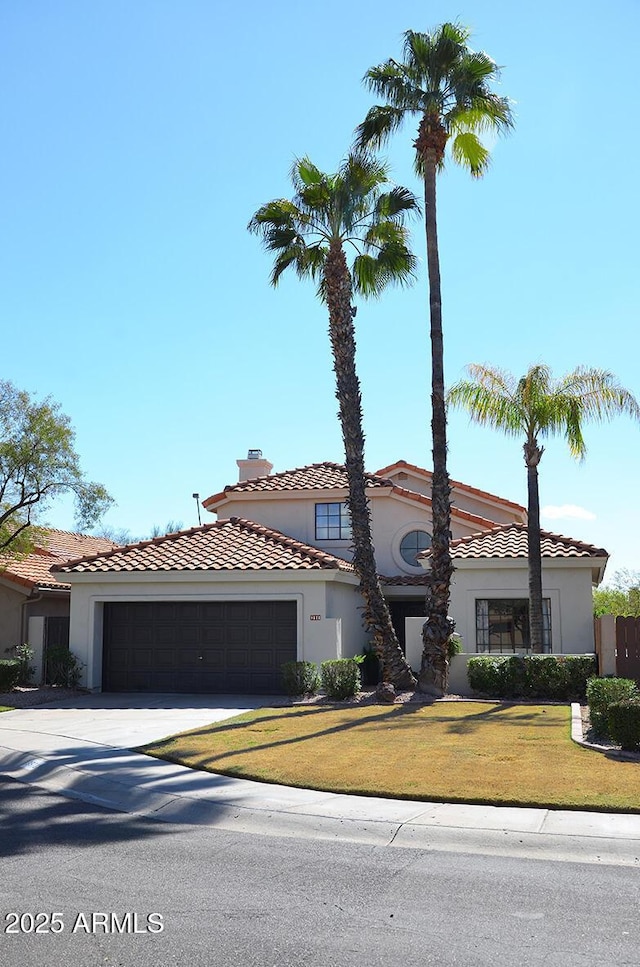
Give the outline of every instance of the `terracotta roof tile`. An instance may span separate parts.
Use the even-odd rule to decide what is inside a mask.
[[[37,546],[32,553],[22,557],[0,556],[0,577],[31,589],[36,588],[62,590],[70,590],[70,586],[51,571],[52,566],[82,555],[101,553],[110,550],[116,546],[113,542],[107,539],[42,527],[40,541],[41,546]]]
[[[523,512],[527,512],[525,507],[509,500],[498,496],[491,493],[456,480],[450,479],[451,486],[492,501],[500,503]],[[377,471],[378,475],[385,476],[395,470],[408,470],[424,476],[431,480],[433,472],[402,460],[396,462]]]
[[[324,462],[310,465],[276,474],[265,475],[225,487],[223,491],[208,498],[202,503],[206,509],[212,510],[230,496],[240,493],[277,493],[304,490],[329,490],[334,489],[349,490],[345,466],[330,462]],[[378,474],[365,474],[367,488],[388,489],[398,495],[430,507],[431,499],[427,496],[396,485],[393,481]],[[452,515],[483,527],[492,527],[496,525],[495,521],[459,509],[452,506]]]
[[[497,522],[487,518],[463,510],[452,505],[451,508],[451,516],[457,518],[473,523],[484,528],[493,528],[497,526]],[[413,501],[424,504],[425,506],[432,507],[432,501],[430,497],[426,496],[396,485],[394,485],[392,491],[397,494]]]
[[[527,524],[514,523],[494,528],[489,531],[460,538],[451,542],[451,554],[454,559],[479,559],[490,558],[513,559],[526,559],[528,555]],[[541,549],[543,558],[608,558],[607,550],[571,538],[541,530]],[[430,552],[425,550],[419,557],[428,558]]]
[[[64,573],[135,572],[146,571],[313,570],[328,569],[354,573],[351,563],[286,536],[279,532],[254,522],[234,517],[115,549],[105,554],[95,555],[55,566],[55,570]]]
[[[344,466],[331,462],[321,462],[278,473],[250,479],[226,486],[223,491],[208,498],[202,503],[205,508],[212,507],[229,494],[245,492],[281,492],[303,490],[348,489],[348,484],[346,470]],[[367,487],[392,487],[392,482],[374,474],[365,474]]]
[[[406,575],[384,576],[380,576],[381,584],[388,586],[425,586],[429,583],[430,579],[429,573],[425,571],[425,573],[420,575]]]

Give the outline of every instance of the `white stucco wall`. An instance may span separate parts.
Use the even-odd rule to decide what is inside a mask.
[[[237,516],[256,521],[304,542],[347,560],[352,558],[351,541],[320,541],[315,538],[315,504],[322,502],[336,502],[346,500],[347,490],[328,491],[291,493],[287,492],[274,497],[232,494],[228,502],[219,509],[218,516],[222,518]],[[422,573],[422,567],[412,568],[403,561],[399,551],[400,540],[411,530],[420,529],[432,532],[432,518],[430,508],[423,504],[396,494],[381,492],[374,489],[369,492],[372,523],[372,534],[379,573],[389,575]],[[453,516],[451,526],[453,539],[477,533],[479,525]]]
[[[252,576],[246,572],[219,572],[213,577],[206,572],[196,575],[186,572],[106,575],[84,574],[72,575],[70,635],[70,648],[85,666],[82,685],[90,689],[101,689],[102,680],[102,626],[103,605],[106,601],[185,600],[293,600],[297,602],[298,625],[298,659],[317,662],[341,656],[343,638],[347,632],[350,640],[357,620],[358,595],[353,593],[357,586],[356,578],[342,574],[338,577],[330,572],[304,572],[297,575],[285,572],[256,572]],[[331,596],[328,591],[334,580],[342,588]]]
[[[591,653],[594,649],[591,561],[566,560],[546,561],[543,565],[543,595],[551,600],[552,646],[554,653],[575,654]],[[456,622],[456,631],[463,636],[464,652],[476,652],[476,598],[528,598],[527,564],[525,560],[512,562],[491,562],[486,560],[479,562],[457,561],[451,591],[451,613]]]
[[[454,484],[452,488],[452,503],[457,508],[499,523],[526,522],[526,514],[523,510],[507,505],[499,499],[494,499],[477,495],[462,487],[458,487]],[[431,497],[431,479],[408,469],[398,469],[387,476],[399,486],[404,488]]]
[[[342,654],[338,657],[349,658],[361,653],[370,636],[366,634],[362,619],[362,610],[363,604],[358,585],[347,585],[335,582],[327,585],[327,613],[333,616],[342,616]]]

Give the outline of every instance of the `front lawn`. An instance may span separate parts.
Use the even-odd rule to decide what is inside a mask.
[[[144,746],[139,751],[197,769],[243,778],[337,792],[422,800],[610,810],[640,812],[640,763],[613,760],[573,743],[570,738],[570,709],[565,706],[504,705],[500,703],[454,702],[419,705],[348,707],[305,706],[261,709]]]

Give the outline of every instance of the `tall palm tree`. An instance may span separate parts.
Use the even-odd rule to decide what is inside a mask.
[[[350,155],[336,174],[323,174],[307,157],[295,162],[291,174],[295,194],[292,200],[276,199],[260,208],[249,223],[249,230],[261,235],[266,249],[276,255],[270,283],[276,286],[283,271],[292,265],[300,278],[310,277],[318,283],[317,294],[328,307],[329,327],[348,482],[348,506],[350,513],[355,567],[364,601],[364,623],[373,634],[376,651],[382,662],[384,679],[400,689],[415,688],[416,681],[398,642],[377,573],[371,530],[370,513],[365,491],[364,444],[360,387],[355,365],[355,344],[353,295],[377,296],[388,283],[405,284],[412,279],[416,262],[407,245],[406,214],[418,210],[418,202],[410,191],[390,185],[387,167],[370,157]],[[350,268],[347,262],[346,247],[354,254]]]
[[[470,378],[459,382],[449,390],[448,403],[468,411],[473,421],[501,430],[509,436],[523,437],[524,462],[527,468],[528,496],[528,545],[530,646],[533,652],[541,652],[543,648],[542,578],[538,468],[544,449],[538,439],[559,434],[564,435],[571,455],[582,460],[587,452],[582,427],[588,421],[603,422],[622,412],[640,420],[640,407],[632,394],[619,385],[612,373],[600,369],[580,367],[558,380],[553,379],[549,367],[541,364],[532,366],[524,376],[518,379],[503,370],[473,363],[466,368]]]
[[[418,136],[414,142],[416,172],[424,181],[427,257],[430,303],[430,331],[432,358],[432,438],[433,444],[431,581],[428,587],[426,609],[428,618],[423,631],[424,645],[420,683],[424,690],[441,694],[446,692],[448,683],[447,643],[454,627],[448,615],[451,579],[453,568],[450,552],[450,487],[448,475],[441,292],[436,209],[436,174],[442,169],[448,143],[454,161],[468,169],[472,176],[480,177],[489,164],[489,152],[478,135],[507,130],[513,123],[508,100],[492,92],[491,85],[499,73],[496,64],[487,54],[473,51],[466,45],[471,31],[456,23],[446,23],[427,33],[408,31],[404,34],[404,63],[391,59],[369,70],[364,79],[366,85],[387,103],[372,107],[355,135],[358,147],[381,147],[408,117],[418,117]]]

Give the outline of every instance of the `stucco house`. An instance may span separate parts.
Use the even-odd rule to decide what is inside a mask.
[[[34,651],[35,682],[41,682],[43,674],[43,660],[47,646],[68,643],[71,587],[60,574],[51,572],[51,566],[84,555],[94,554],[110,550],[115,546],[111,540],[49,528],[39,528],[37,544],[32,553],[15,557],[8,554],[0,556],[0,658],[7,657],[6,650],[28,641]]]
[[[240,480],[203,501],[204,508],[218,518],[212,523],[56,566],[57,574],[72,586],[70,646],[85,665],[86,687],[107,690],[268,693],[280,690],[280,664],[289,659],[316,661],[359,654],[367,640],[361,621],[361,601],[351,559],[346,472],[340,464],[324,462],[277,473],[259,451],[250,451],[247,459],[238,461]],[[456,572],[452,592],[452,613],[469,653],[523,650],[527,635],[526,511],[521,505],[453,480],[451,525]],[[366,477],[376,557],[395,627],[412,665],[419,667],[420,637],[431,528],[431,472],[400,460]],[[543,544],[547,649],[557,653],[593,652],[591,589],[602,577],[607,558],[606,551],[565,537],[545,533]]]

